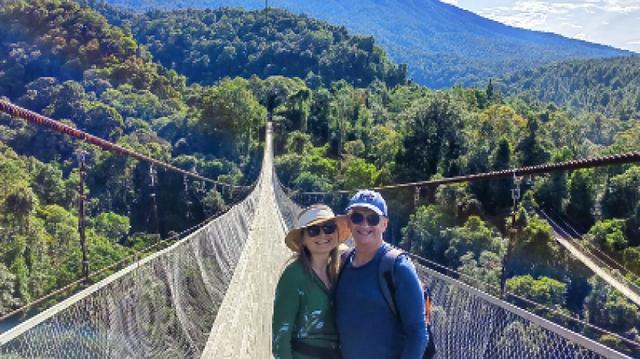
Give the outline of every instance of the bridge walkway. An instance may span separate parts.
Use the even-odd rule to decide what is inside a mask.
[[[259,194],[255,217],[249,232],[249,237],[239,260],[232,279],[215,321],[201,358],[271,358],[271,322],[273,303],[273,296],[279,275],[291,253],[282,241],[285,235],[286,225],[281,217],[275,197],[272,170],[271,132],[267,130],[267,147],[263,163],[263,170],[258,187]]]

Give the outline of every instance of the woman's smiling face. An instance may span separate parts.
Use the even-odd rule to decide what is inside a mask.
[[[338,244],[338,230],[335,221],[327,221],[322,223],[305,228],[303,232],[303,244],[309,251],[311,255],[318,255],[329,254]]]

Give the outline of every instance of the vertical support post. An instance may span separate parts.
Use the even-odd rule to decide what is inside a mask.
[[[78,216],[79,214],[78,229],[80,238],[80,242],[82,254],[82,271],[85,283],[85,284],[89,284],[89,263],[87,250],[85,230],[86,226],[86,220],[85,207],[86,197],[84,191],[85,180],[86,176],[85,159],[87,152],[81,149],[76,153],[79,164],[79,173],[80,177],[79,190],[79,204]]]
[[[185,197],[185,201],[187,209],[186,214],[187,223],[191,222],[190,221],[191,214],[190,212],[190,208],[192,203],[189,198],[189,192],[187,175],[183,175],[183,181]]]
[[[156,186],[156,179],[157,173],[153,165],[150,165],[149,169],[151,193],[150,196],[152,200],[153,213],[154,217],[154,222],[155,232],[161,236],[159,228],[159,222],[157,205]]]
[[[520,182],[517,178],[515,172],[513,172],[513,186],[511,190],[512,198],[511,227],[509,230],[509,236],[507,244],[507,250],[502,262],[502,267],[500,281],[500,295],[502,299],[506,299],[505,294],[506,281],[509,273],[509,263],[517,233],[516,222],[516,217],[518,202],[520,198]]]

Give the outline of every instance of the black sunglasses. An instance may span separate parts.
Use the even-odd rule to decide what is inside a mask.
[[[351,222],[354,224],[358,224],[362,223],[365,219],[369,226],[377,226],[380,222],[381,218],[378,214],[374,214],[368,215],[366,217],[362,214],[358,212],[353,212],[349,217]]]
[[[330,222],[320,225],[313,225],[305,228],[306,233],[310,236],[308,237],[314,237],[319,235],[321,230],[322,231],[326,234],[331,234],[335,232],[337,228],[337,226],[335,222]]]

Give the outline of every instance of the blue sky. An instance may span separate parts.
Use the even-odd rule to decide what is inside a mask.
[[[551,32],[570,37],[613,46],[624,49],[640,52],[640,0],[585,0],[581,1],[573,0],[441,0],[491,19],[510,25],[535,30]]]

